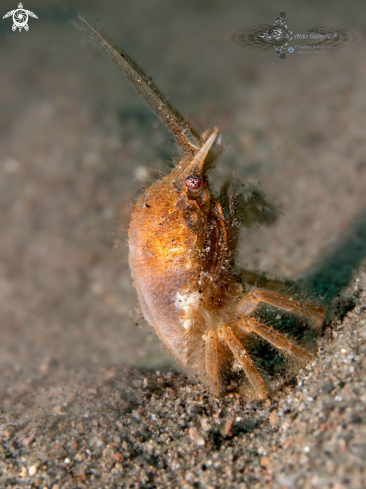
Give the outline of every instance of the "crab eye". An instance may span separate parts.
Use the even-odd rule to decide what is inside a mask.
[[[201,187],[202,183],[202,180],[200,176],[198,175],[189,175],[185,180],[185,184],[188,189],[193,190],[197,190]]]

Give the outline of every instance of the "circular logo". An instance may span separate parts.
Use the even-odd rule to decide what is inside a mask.
[[[7,18],[11,16],[13,21],[12,30],[16,31],[18,28],[20,33],[23,28],[27,32],[29,29],[28,23],[29,17],[34,17],[32,18],[38,19],[38,17],[31,11],[24,9],[22,4],[19,2],[18,8],[14,10],[7,12],[3,17],[3,19]]]
[[[15,28],[25,28],[28,22],[28,14],[26,10],[20,8],[20,9],[15,10],[13,16],[13,20]]]
[[[288,50],[290,53],[294,52],[294,48],[293,47],[289,47]]]

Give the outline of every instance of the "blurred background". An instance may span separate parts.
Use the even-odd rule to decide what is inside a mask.
[[[315,291],[330,300],[343,290],[366,252],[366,190],[365,3],[354,0],[351,5],[341,2],[245,0],[147,0],[59,1],[33,0],[23,5],[39,17],[29,20],[29,32],[11,31],[12,19],[0,19],[0,223],[0,392],[10,398],[44,383],[61,385],[61,377],[91,383],[128,365],[151,369],[170,368],[173,364],[157,340],[150,326],[136,318],[137,301],[127,264],[127,249],[112,249],[122,220],[126,220],[130,203],[138,195],[143,176],[154,177],[154,170],[164,170],[177,152],[167,132],[113,66],[69,23],[79,10],[101,25],[152,77],[164,94],[200,131],[217,125],[227,146],[213,177],[217,182],[231,172],[244,181],[260,183],[261,190],[282,202],[282,218],[276,227],[243,232],[239,253],[240,264],[284,278],[305,280]],[[243,27],[273,23],[280,11],[286,11],[289,30],[296,34],[321,23],[347,28],[359,35],[356,44],[324,55],[289,55],[282,61],[275,52],[257,52],[230,43],[230,34]],[[0,15],[16,8],[17,0],[3,0]]]

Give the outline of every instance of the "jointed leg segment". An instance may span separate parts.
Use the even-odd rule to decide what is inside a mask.
[[[325,316],[325,310],[321,307],[311,304],[298,302],[291,298],[274,292],[254,289],[243,297],[237,307],[237,312],[244,318],[237,323],[247,331],[254,332],[276,347],[296,357],[305,361],[311,360],[314,356],[304,349],[298,346],[284,335],[267,326],[260,323],[253,318],[249,317],[259,305],[262,302],[290,312],[310,317],[317,325],[321,325]]]
[[[312,304],[299,302],[276,292],[255,289],[243,297],[237,307],[237,312],[242,318],[236,324],[235,328],[241,328],[247,332],[254,332],[279,349],[304,361],[309,361],[313,358],[312,354],[297,345],[290,339],[266,325],[262,324],[251,316],[261,302],[274,306],[287,311],[309,317],[318,325],[322,324],[325,316],[325,309]],[[219,348],[221,340],[227,345],[236,359],[242,367],[246,376],[259,398],[263,399],[268,396],[268,391],[259,372],[253,363],[248,352],[233,332],[231,326],[221,326],[217,333],[213,331],[206,332],[205,338],[205,367],[212,386],[214,395],[219,396],[220,392],[220,379],[219,375],[220,367]]]
[[[298,358],[305,361],[309,361],[313,359],[313,355],[304,349],[298,346],[284,335],[265,325],[260,323],[253,318],[246,318],[238,322],[238,325],[242,325],[246,331],[254,332],[266,340],[274,346],[281,350]]]
[[[210,379],[214,395],[218,397],[220,394],[219,367],[218,350],[218,338],[216,333],[212,331],[208,331],[205,336],[205,364],[206,372]]]
[[[214,395],[218,397],[220,395],[219,362],[218,348],[219,338],[229,347],[237,361],[240,363],[250,383],[254,389],[259,399],[268,397],[268,393],[260,374],[254,365],[248,353],[234,334],[229,326],[221,326],[218,333],[211,331],[207,332],[204,337],[205,341],[205,363],[206,373],[209,377]]]
[[[237,312],[243,317],[247,317],[251,315],[261,302],[277,307],[277,308],[308,317],[314,320],[317,326],[323,323],[325,315],[325,309],[321,307],[308,303],[303,303],[296,301],[290,297],[275,292],[256,289],[254,289],[242,298],[237,307]]]
[[[229,347],[237,361],[239,362],[243,369],[250,383],[256,392],[259,398],[265,398],[269,395],[260,374],[256,367],[254,365],[251,359],[249,354],[236,337],[229,326],[222,326],[219,331],[219,335],[225,342]]]

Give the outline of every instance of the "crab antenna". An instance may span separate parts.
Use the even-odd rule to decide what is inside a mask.
[[[156,114],[173,135],[178,145],[186,155],[194,155],[199,151],[203,144],[201,137],[190,125],[184,118],[166,99],[153,82],[133,60],[112,40],[97,26],[95,26],[80,15],[72,23],[85,32],[87,36],[95,45],[99,46],[110,60],[126,78],[133,87],[143,98],[152,111]]]

